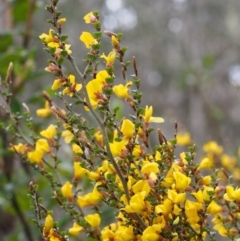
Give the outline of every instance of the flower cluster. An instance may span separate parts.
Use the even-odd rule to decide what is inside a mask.
[[[135,57],[130,61],[125,61],[126,47],[122,47],[121,40],[122,35],[107,31],[103,31],[109,38],[111,45],[108,55],[101,53],[101,41],[102,35],[100,18],[98,12],[91,12],[84,16],[85,23],[93,26],[94,32],[82,32],[79,39],[84,43],[88,52],[85,58],[86,68],[82,73],[77,66],[70,50],[70,44],[66,44],[67,36],[62,35],[62,28],[66,18],[59,18],[61,13],[57,9],[57,1],[51,0],[50,5],[46,7],[53,17],[51,23],[55,29],[50,29],[48,34],[41,34],[40,38],[52,58],[46,70],[55,75],[52,88],[65,105],[65,110],[61,110],[47,94],[42,94],[46,101],[45,107],[36,111],[39,117],[45,117],[52,113],[57,117],[57,125],[51,124],[40,132],[29,142],[12,145],[11,149],[17,153],[38,170],[51,184],[56,202],[69,216],[69,222],[72,226],[68,230],[68,235],[78,236],[85,240],[122,241],[134,240],[138,241],[181,240],[215,240],[216,231],[222,236],[234,240],[240,237],[239,227],[240,203],[240,189],[222,182],[217,178],[221,170],[222,175],[228,176],[227,171],[232,171],[236,161],[222,152],[222,148],[212,141],[204,146],[205,156],[199,163],[195,162],[195,146],[190,146],[188,151],[182,152],[179,158],[175,155],[176,144],[188,145],[192,142],[189,134],[183,135],[177,134],[177,124],[175,124],[176,134],[173,139],[169,140],[165,137],[160,128],[155,131],[151,123],[161,124],[165,121],[162,117],[153,117],[153,107],[141,104],[140,80]],[[58,231],[58,227],[54,226],[52,215],[47,214],[44,222],[38,217],[38,225],[44,240],[67,240],[67,235]],[[59,161],[59,150],[63,149],[69,145],[72,154],[66,162],[71,163],[71,172],[63,183],[59,177],[62,167]],[[110,104],[115,97],[130,107],[132,113],[119,120],[117,116],[120,107],[114,107]],[[102,212],[103,204],[114,209],[113,220],[105,226],[106,221]],[[65,74],[62,67],[63,61],[69,61],[75,70],[75,74]],[[122,74],[122,83],[116,83],[115,66],[120,66]],[[222,166],[227,169],[216,170],[215,156],[220,156]],[[88,123],[87,119],[89,112],[96,122],[95,126]],[[158,142],[154,147],[150,137],[155,134],[158,138]],[[90,188],[87,192],[82,190],[85,182],[89,182]],[[80,104],[85,114],[76,113],[76,109]],[[99,62],[103,63],[104,69],[99,69]],[[131,70],[133,74],[129,78],[128,74]],[[129,69],[132,62],[133,69]],[[66,140],[64,145],[62,139]]]

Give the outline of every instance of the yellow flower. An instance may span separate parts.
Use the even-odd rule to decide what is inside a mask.
[[[103,146],[103,135],[101,131],[97,131],[94,135],[94,137],[97,143],[101,146]]]
[[[93,14],[93,12],[90,12],[84,16],[85,23],[89,24],[90,23],[94,23],[98,21],[98,20]]]
[[[110,148],[113,156],[116,157],[121,157],[123,153],[126,148],[126,143],[127,145],[126,141],[122,140],[124,141],[117,142],[119,141],[115,141],[112,143],[110,143]]]
[[[82,230],[83,230],[83,227],[79,225],[75,222],[74,221],[73,227],[68,230],[70,234],[71,234],[75,236],[76,236],[80,235]]]
[[[77,180],[78,180],[78,179],[83,177],[87,171],[85,168],[81,167],[79,162],[74,162],[74,179]]]
[[[115,85],[113,88],[113,92],[115,93],[118,98],[125,98],[125,99],[129,98],[130,94],[129,96],[129,86],[133,85],[132,84],[132,81],[128,81],[125,85],[119,84],[120,85]]]
[[[93,214],[91,214],[84,217],[84,218],[91,226],[91,227],[95,228],[99,227],[101,219],[100,218],[99,214],[97,213]]]
[[[98,186],[102,184],[100,183],[96,183],[94,188],[93,191],[94,192],[89,193],[84,196],[78,196],[77,202],[79,206],[83,208],[83,207],[87,207],[93,205],[94,205],[100,202],[102,198],[102,195],[97,189]]]
[[[58,79],[55,79],[51,88],[52,90],[56,90],[60,88],[63,84],[62,80]]]
[[[31,151],[27,153],[28,161],[29,159],[30,163],[35,164],[40,164],[42,163],[43,153],[44,152],[37,150],[33,150],[35,151]]]
[[[90,34],[92,33],[86,32],[82,32],[82,34],[80,36],[80,40],[85,44],[86,48],[90,49],[93,44],[97,44],[98,43],[96,39],[94,39],[94,37]]]
[[[73,75],[69,75],[68,78],[69,83],[71,86],[72,87],[68,87],[64,88],[62,93],[65,95],[65,94],[70,96],[71,98],[76,90],[77,91],[81,90],[82,86],[82,84],[76,84],[75,81],[75,76]]]
[[[64,136],[64,140],[66,143],[70,143],[72,140],[74,136],[72,132],[68,130],[64,130],[62,133],[63,138]]]
[[[72,188],[73,186],[68,180],[61,188],[62,195],[70,201],[74,200],[73,199]]]
[[[54,35],[55,31],[52,29],[50,29],[49,32],[49,34],[44,34],[46,33],[41,34],[39,37],[43,42],[47,44],[56,42],[57,40],[58,42],[58,38]],[[57,44],[57,47],[59,47],[59,44]]]
[[[200,180],[198,183],[200,185],[209,185],[212,181],[212,180],[211,176],[207,175],[209,176],[206,176],[201,179]]]
[[[233,189],[235,188],[231,186],[227,186],[226,189],[226,193],[224,195],[224,199],[227,201],[233,201],[231,202],[238,201],[239,203],[240,199],[240,188]]]
[[[100,177],[100,174],[96,172],[86,170],[88,171],[86,172],[88,176],[89,179],[93,181],[97,181]]]
[[[82,154],[83,152],[80,146],[74,143],[73,145],[72,143],[72,149],[75,154],[79,154],[78,153]]]
[[[232,170],[236,167],[237,159],[236,157],[227,155],[228,154],[225,154],[221,155],[221,162],[222,166],[228,169],[228,170]]]
[[[186,132],[184,133],[178,133],[176,139],[177,137],[177,143],[178,145],[185,146],[191,144],[192,140],[191,142],[191,137],[190,133]]]
[[[155,213],[158,214],[163,214],[164,216],[168,216],[168,213],[169,215],[172,211],[172,206],[173,204],[171,200],[170,199],[166,199],[162,202],[164,203],[156,206],[155,207]]]
[[[214,141],[209,141],[211,142],[207,142],[203,147],[203,150],[206,152],[214,153],[214,154],[218,155],[222,154],[223,150],[223,148]]]
[[[140,180],[132,186],[132,190],[136,195],[136,193],[140,193],[144,191],[146,196],[148,195],[150,191],[150,187],[148,181],[146,180]]]
[[[146,192],[144,191],[141,192],[136,194],[132,196],[130,200],[129,205],[126,205],[126,207],[122,209],[124,210],[128,213],[140,213],[144,210],[145,210],[146,205],[144,200],[146,196]]]
[[[60,20],[59,18],[57,22],[58,26],[62,26],[66,21],[66,18],[60,18]]]
[[[198,190],[198,192],[193,192],[192,194],[196,199],[199,203],[203,204],[204,202],[203,194],[202,190]]]
[[[142,237],[142,241],[156,241],[160,240],[160,236],[159,233],[161,232],[162,228],[163,228],[161,224],[155,224],[151,226],[149,226],[144,230],[141,239]]]
[[[191,178],[186,176],[182,173],[178,171],[174,172],[173,171],[173,176],[175,180],[176,184],[176,186],[175,187],[177,191],[185,191],[187,187],[188,187],[191,182]]]
[[[47,140],[45,139],[38,139],[36,142],[36,151],[43,151],[41,152],[46,153],[50,152],[50,148]]]
[[[145,109],[145,113],[143,117],[143,118],[146,124],[147,123],[151,122],[158,123],[163,123],[164,121],[164,119],[160,117],[152,117],[153,110],[152,106],[148,107],[148,104]]]
[[[203,209],[203,205],[197,202],[189,201],[191,200],[186,200],[185,203],[185,213],[187,217],[188,222],[192,225],[193,228],[198,230],[199,226],[197,225],[200,220],[200,218],[198,212],[199,211]]]
[[[206,169],[210,169],[208,168],[212,167],[212,163],[209,158],[204,158],[199,165],[197,169],[199,170]]]
[[[24,155],[27,150],[27,149],[26,145],[22,144],[23,143],[19,143],[16,145],[11,145],[11,150],[16,152],[22,155]]]
[[[53,226],[53,220],[52,216],[48,214],[46,218],[45,217],[45,222],[43,230],[44,234],[47,235],[49,233]]]
[[[128,120],[129,119],[124,119],[121,126],[121,132],[122,132],[125,139],[131,139],[135,130],[135,126],[132,121]]]
[[[108,55],[107,57],[104,53],[100,56],[100,58],[104,58],[105,62],[106,62],[106,66],[108,67],[112,67],[114,63],[116,56],[116,51],[114,50],[112,50]]]
[[[157,163],[153,162],[149,162],[145,164],[142,166],[141,172],[144,174],[148,174],[154,172],[152,173],[157,173],[159,172],[159,168]]]
[[[217,224],[215,225],[214,225],[213,229],[217,231],[221,236],[225,237],[229,237],[228,234],[228,230],[222,225],[224,224]]]
[[[212,200],[210,204],[208,206],[206,212],[210,214],[215,215],[219,214],[222,210],[222,207],[219,205],[213,200]]]
[[[57,131],[56,130],[55,126],[51,124],[52,125],[49,125],[47,129],[40,132],[40,135],[48,139],[53,139],[56,134]]]
[[[52,113],[51,109],[50,109],[48,101],[45,101],[45,108],[41,108],[36,111],[37,116],[40,117],[44,118],[48,116]]]
[[[117,38],[113,35],[111,37],[112,46],[118,51],[120,48],[119,42]]]
[[[102,90],[104,86],[106,83],[105,79],[109,77],[110,77],[106,70],[102,70],[101,72],[100,70],[96,76],[96,79],[94,79],[88,82],[86,86],[88,94],[90,101],[91,104],[93,108],[96,108],[98,104],[98,102],[101,102],[104,98],[103,93],[102,95]]]
[[[183,203],[186,199],[186,193],[181,193],[179,194],[173,190],[169,189],[168,192],[168,199],[169,199],[174,203],[179,204]]]

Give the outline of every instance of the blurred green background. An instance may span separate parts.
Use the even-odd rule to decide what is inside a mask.
[[[69,40],[72,45],[73,54],[78,61],[79,68],[83,70],[85,66],[82,60],[86,52],[84,45],[78,39],[82,31],[92,31],[91,26],[85,24],[82,17],[91,10],[99,10],[101,14],[102,29],[124,34],[120,45],[130,47],[125,60],[136,56],[138,65],[139,75],[142,80],[141,89],[144,93],[143,104],[154,105],[154,115],[164,116],[165,122],[160,128],[167,138],[172,138],[174,134],[174,121],[178,122],[180,131],[190,131],[193,140],[200,148],[207,140],[216,140],[231,153],[239,146],[240,127],[239,95],[240,77],[240,4],[239,0],[203,0],[199,1],[181,0],[60,0],[58,6],[67,20],[63,29],[64,34],[69,34]],[[10,60],[14,63],[14,82],[17,86],[13,106],[17,110],[21,110],[21,102],[29,103],[33,113],[36,106],[42,106],[44,102],[41,97],[42,90],[50,87],[54,77],[44,72],[47,62],[50,57],[43,49],[42,44],[38,36],[43,32],[48,33],[49,27],[45,20],[51,17],[43,8],[49,1],[33,0],[0,0],[0,75],[4,78]],[[5,241],[16,240],[36,240],[33,236],[32,231],[23,231],[21,214],[25,217],[27,223],[32,218],[32,214],[29,210],[30,201],[26,198],[26,186],[31,178],[26,175],[26,168],[17,168],[23,164],[18,163],[15,157],[6,158],[6,143],[13,141],[4,131],[1,133],[0,176],[0,239]],[[103,35],[103,50],[106,54],[110,50],[108,37]],[[17,215],[18,208],[13,206],[16,200],[22,213]],[[6,175],[6,162],[10,163],[9,175]],[[67,71],[72,72],[71,68],[66,64]],[[0,112],[2,120],[5,116]],[[122,81],[120,76],[116,81]],[[19,175],[12,175],[17,171]],[[27,232],[32,233],[26,237]],[[35,176],[31,171],[30,176]]]

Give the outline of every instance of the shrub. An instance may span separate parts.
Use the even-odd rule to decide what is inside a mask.
[[[56,93],[54,98],[44,90],[42,95],[45,100],[45,106],[35,111],[40,118],[49,118],[52,124],[46,125],[44,120],[41,124],[41,130],[37,132],[27,104],[24,113],[15,112],[10,108],[3,109],[9,116],[9,122],[4,124],[4,129],[20,142],[11,144],[11,150],[18,155],[36,171],[34,180],[29,183],[29,192],[35,216],[34,221],[43,240],[71,240],[75,236],[80,240],[128,241],[133,240],[152,241],[165,240],[216,240],[216,232],[227,239],[236,240],[239,236],[240,189],[218,177],[219,173],[227,179],[230,177],[224,168],[215,169],[214,156],[222,154],[222,148],[212,141],[204,147],[207,154],[199,163],[195,160],[195,145],[189,146],[188,150],[176,156],[177,137],[178,126],[175,122],[175,136],[168,141],[161,130],[161,124],[165,121],[160,117],[154,117],[152,106],[143,106],[141,102],[143,94],[140,90],[141,83],[135,56],[130,62],[124,58],[128,48],[122,46],[123,36],[109,31],[102,31],[99,11],[91,12],[84,16],[85,23],[92,25],[93,33],[83,31],[79,39],[86,47],[87,53],[84,58],[85,66],[84,72],[80,70],[71,50],[67,35],[64,35],[65,18],[60,18],[61,13],[57,8],[58,0],[51,0],[46,9],[51,15],[49,32],[39,35],[44,47],[51,57],[45,70],[53,76],[52,90]],[[1,92],[7,104],[11,95],[11,86],[10,79],[12,68],[10,63],[6,77],[2,84]],[[131,108],[131,114],[119,118],[120,107],[112,104],[115,97]],[[109,52],[106,56],[101,49],[101,39],[103,34],[109,37]],[[46,179],[50,186],[54,201],[47,194],[47,190],[41,188],[41,179]],[[64,62],[70,62],[74,70],[71,74],[63,68]],[[154,135],[158,137],[158,143],[154,146],[149,138]],[[64,104],[64,109],[57,106],[55,97]],[[181,139],[183,144],[189,144],[190,138],[188,134],[185,139]],[[117,76],[115,66],[121,66],[121,76]],[[152,121],[160,126],[157,130],[152,127]],[[116,77],[122,80],[121,84],[116,83]],[[66,153],[66,146],[70,147],[70,152]],[[225,156],[225,162],[230,158]]]

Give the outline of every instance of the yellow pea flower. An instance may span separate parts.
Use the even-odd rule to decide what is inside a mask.
[[[93,214],[91,214],[84,217],[84,218],[91,226],[91,227],[95,228],[99,227],[101,219],[100,218],[99,214],[97,213]]]
[[[186,133],[178,133],[176,139],[177,137],[177,144],[181,146],[185,146],[191,144],[192,140],[191,142],[191,136],[189,132],[184,132]]]
[[[148,181],[144,180],[140,180],[132,186],[132,190],[136,195],[136,193],[140,193],[144,191],[146,196],[148,195],[150,191],[150,187]]]
[[[50,148],[47,140],[45,139],[38,139],[36,142],[36,151],[43,151],[41,152],[46,153],[50,152]]]
[[[126,205],[125,209],[124,207],[123,210],[124,210],[128,213],[140,213],[145,209],[146,205],[144,200],[146,196],[146,192],[144,191],[141,192],[136,194],[132,196],[130,200],[129,205]]]
[[[106,83],[106,78],[110,77],[106,70],[102,70],[97,73],[96,78],[88,82],[86,86],[90,102],[93,108],[95,108],[99,105],[97,104],[100,103],[104,100],[104,95],[102,94],[102,90],[104,86]],[[86,107],[85,109],[88,111],[88,110]]]
[[[59,18],[57,22],[58,26],[62,26],[66,21],[66,18],[60,18],[60,20]]]
[[[179,195],[176,191],[169,189],[168,190],[168,199],[172,201],[172,202],[176,204],[180,204],[184,202],[186,199],[186,193],[179,193]]]
[[[18,145],[11,145],[11,150],[16,152],[22,155],[24,155],[26,153],[27,149],[26,145],[21,143],[16,144]]]
[[[118,39],[117,40],[116,36],[112,35],[111,38],[112,45],[118,52],[120,49],[120,47]]]
[[[43,230],[43,233],[46,235],[49,233],[53,226],[53,219],[51,215],[49,213],[45,219],[45,222]]]
[[[56,134],[57,131],[56,130],[55,126],[51,124],[51,125],[48,126],[48,128],[40,132],[40,135],[48,139],[53,139]]]
[[[112,50],[108,55],[107,57],[104,53],[99,57],[104,59],[106,63],[106,67],[112,67],[114,63],[116,56],[116,51],[114,50]]]
[[[200,185],[206,185],[206,186],[210,184],[212,181],[212,177],[208,175],[209,176],[206,176],[201,179],[200,180],[198,183]]]
[[[42,159],[44,154],[42,151],[38,150],[33,150],[35,151],[31,151],[27,153],[28,161],[29,159],[30,163],[35,164],[40,164],[42,163]]]
[[[55,79],[51,88],[52,90],[56,90],[60,88],[63,84],[63,81],[58,78],[59,79]]]
[[[208,158],[204,158],[200,163],[197,169],[200,170],[204,169],[208,169],[212,167],[213,164],[212,163],[210,159]]]
[[[118,98],[122,98],[127,99],[130,97],[129,92],[129,86],[133,85],[132,84],[132,81],[129,81],[125,84],[127,85],[121,85],[123,84],[116,85],[113,87],[113,91],[116,95]]]
[[[132,121],[131,121],[128,119],[124,119],[121,126],[121,132],[122,132],[125,139],[131,139],[135,130],[135,126]]]
[[[147,123],[153,122],[156,123],[163,123],[164,121],[164,119],[160,117],[152,117],[153,109],[153,107],[152,106],[148,107],[148,104],[145,109],[145,113],[143,117],[143,118],[146,124]]]
[[[85,20],[85,23],[89,24],[90,23],[94,23],[98,21],[98,19],[94,16],[92,11],[90,12],[89,13],[85,15],[83,19]]]
[[[86,48],[90,49],[93,44],[97,44],[98,43],[96,39],[95,40],[91,33],[87,32],[82,32],[82,33],[79,38],[80,38],[81,41],[85,44]]]
[[[182,173],[178,171],[174,172],[173,171],[173,176],[175,180],[176,184],[176,186],[175,187],[177,191],[185,191],[187,187],[188,187],[191,182],[191,178],[186,176]]]
[[[72,189],[73,185],[68,181],[65,182],[65,183],[61,188],[62,195],[70,201],[74,200],[73,199]]]
[[[222,146],[218,145],[215,141],[211,141],[207,142],[203,147],[203,150],[206,152],[210,152],[215,154],[218,155],[222,154],[223,150]]]
[[[155,224],[151,226],[148,226],[143,232],[141,239],[143,241],[158,241],[160,238],[159,232],[160,233],[162,229],[163,228],[161,224]]]
[[[45,107],[43,108],[37,109],[36,113],[38,117],[44,118],[48,116],[52,113],[51,109],[50,109],[48,101],[45,101]]]
[[[94,137],[97,143],[101,146],[103,146],[103,135],[101,131],[97,131],[94,135]]]
[[[76,236],[80,235],[83,230],[83,227],[79,225],[75,222],[74,223],[72,228],[69,228],[68,232],[72,235]]]
[[[101,185],[101,182],[97,182],[94,187],[93,192],[87,194],[83,196],[78,196],[77,202],[79,206],[83,208],[83,207],[87,207],[93,205],[95,205],[101,201],[102,197],[102,195],[97,189],[98,186]]]
[[[82,154],[83,152],[80,146],[74,143],[72,145],[72,149],[74,153],[78,154],[78,153]]]
[[[206,212],[213,215],[217,215],[218,214],[222,211],[222,207],[213,200],[212,200],[210,204],[208,206]]]
[[[239,203],[240,199],[240,188],[233,189],[235,188],[231,186],[227,186],[226,189],[226,193],[224,195],[224,199],[227,201],[233,201],[231,202],[238,201]]]
[[[142,167],[141,172],[144,174],[148,174],[152,172],[154,173],[158,173],[159,172],[159,168],[157,163],[153,162],[151,162],[144,164]]]
[[[82,87],[82,84],[76,84],[75,80],[75,76],[73,75],[69,75],[68,78],[69,83],[71,84],[71,88],[69,87],[64,88],[62,92],[65,95],[69,95],[71,98],[73,95],[75,90],[76,91],[80,91]]]
[[[78,179],[83,177],[87,171],[85,168],[81,167],[79,162],[74,162],[74,179],[77,180],[78,180]]]
[[[72,132],[68,130],[64,130],[62,133],[62,137],[64,137],[64,141],[67,143],[70,143],[72,140],[74,136]]]
[[[100,177],[100,174],[96,172],[91,171],[87,171],[88,178],[93,181],[97,181]]]
[[[46,34],[44,33],[39,36],[39,37],[44,43],[48,44],[53,42],[53,43],[57,41],[58,40],[57,37],[54,36],[55,31],[52,29],[50,29],[48,34]],[[56,47],[59,47],[59,43],[58,46]]]
[[[162,215],[167,216],[172,212],[172,208],[173,204],[171,200],[170,199],[166,199],[162,202],[164,203],[156,206],[155,207],[155,213],[158,214],[164,214]]]
[[[196,199],[199,203],[203,204],[204,202],[203,194],[202,190],[198,190],[197,192],[193,192],[192,194]]]
[[[127,145],[126,140],[125,142],[124,140],[119,142],[115,141],[112,143],[110,143],[110,148],[113,156],[116,157],[121,157],[123,153],[126,148],[126,143]]]
[[[200,220],[200,218],[198,212],[199,211],[203,209],[203,205],[202,204],[197,202],[191,201],[187,199],[185,202],[185,213],[187,217],[188,222],[196,229],[200,228],[198,227],[200,226],[196,225]]]

